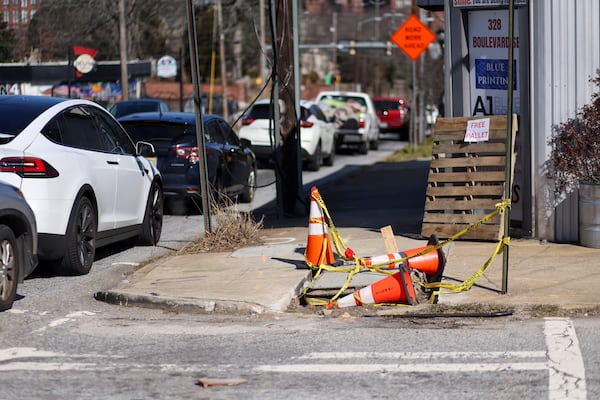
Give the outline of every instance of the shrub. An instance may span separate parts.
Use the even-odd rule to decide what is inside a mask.
[[[548,178],[554,179],[554,193],[558,198],[577,189],[580,182],[600,183],[600,92],[592,94],[591,102],[582,107],[575,117],[568,119],[567,121],[553,127],[553,134],[549,142],[552,147],[550,158],[551,165],[546,174]],[[600,88],[600,70],[597,70],[597,76],[590,81]]]

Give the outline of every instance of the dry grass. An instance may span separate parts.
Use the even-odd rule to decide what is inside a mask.
[[[232,251],[244,247],[262,244],[260,232],[263,227],[263,220],[256,221],[251,213],[240,212],[235,206],[235,204],[231,199],[225,198],[217,202],[213,200],[212,215],[215,227],[212,233],[207,233],[202,237],[194,241],[189,243],[177,252],[178,255],[212,252],[217,252]]]

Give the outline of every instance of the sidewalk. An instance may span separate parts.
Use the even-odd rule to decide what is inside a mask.
[[[262,313],[284,313],[312,277],[304,262],[304,253],[307,237],[308,216],[278,219],[272,203],[255,210],[255,214],[264,216],[264,245],[240,249],[230,253],[212,253],[168,256],[157,260],[142,268],[116,288],[95,293],[96,299],[120,305],[154,307],[193,312]],[[399,251],[424,246],[427,240],[419,235],[427,176],[427,162],[387,164],[380,163],[355,169],[339,180],[316,185],[331,214],[334,223],[345,244],[361,256],[373,256],[387,253],[379,228],[388,225],[392,226]],[[492,304],[513,307],[554,306],[567,310],[579,309],[592,310],[600,306],[600,261],[600,250],[569,244],[543,243],[533,239],[512,238],[510,243],[507,294],[501,294],[503,275],[503,254],[499,255],[469,291],[458,293],[441,293],[438,304]],[[476,272],[492,254],[497,243],[488,242],[456,241],[443,248],[447,258],[443,281],[458,284]],[[310,287],[314,289],[340,288],[348,276],[344,273],[326,272]],[[357,274],[352,281],[352,290],[359,289],[385,276],[368,272]]]

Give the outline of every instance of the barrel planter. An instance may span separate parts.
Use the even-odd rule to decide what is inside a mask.
[[[600,248],[600,184],[585,182],[580,182],[579,189],[579,241],[581,245],[593,248]]]

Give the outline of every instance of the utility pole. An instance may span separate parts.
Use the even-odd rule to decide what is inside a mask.
[[[217,0],[216,3],[217,9],[218,23],[219,39],[219,43],[221,66],[221,78],[222,96],[223,114],[223,118],[227,120],[228,118],[228,110],[227,87],[226,67],[225,50],[225,44],[223,26],[222,7],[221,0]]]
[[[296,90],[296,84],[294,62],[294,39],[293,30],[295,9],[297,2],[293,0],[276,0],[276,36],[274,48],[276,52],[277,74],[276,78],[279,85],[278,96],[282,106],[280,115],[281,131],[281,141],[276,150],[276,168],[277,178],[280,182],[281,192],[281,202],[282,210],[285,215],[296,215],[296,201],[299,196],[300,179],[298,169],[299,163],[299,115],[297,115],[295,96]],[[274,103],[274,107],[279,106]]]
[[[259,9],[260,39],[260,43],[261,49],[264,53],[265,45],[265,5],[264,0],[259,0]],[[261,84],[264,85],[267,79],[266,74],[266,63],[265,54],[261,52],[260,61],[260,72],[259,76],[261,80]]]
[[[118,9],[119,7],[119,18],[120,48],[121,70],[121,80],[122,100],[129,100],[128,85],[127,58],[127,46],[126,33],[125,10],[125,0],[119,0]]]
[[[204,230],[205,234],[213,233],[211,218],[211,210],[210,193],[208,177],[204,135],[204,129],[202,121],[201,98],[200,78],[198,53],[197,34],[196,20],[193,3],[193,0],[187,0],[186,5],[188,20],[188,36],[190,49],[191,73],[194,96],[196,132],[199,163],[199,181],[201,189],[202,203],[202,210],[204,222]]]

